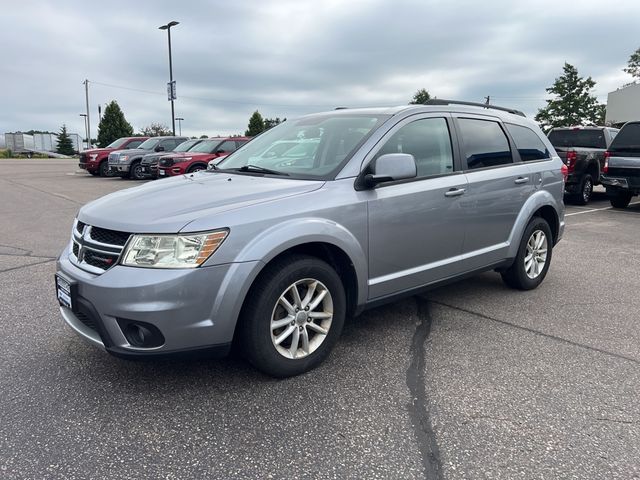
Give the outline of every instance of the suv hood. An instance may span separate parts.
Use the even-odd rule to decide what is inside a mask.
[[[274,200],[280,198],[308,193],[321,187],[325,181],[294,180],[263,176],[202,172],[150,182],[141,186],[109,194],[82,207],[77,218],[85,223],[103,228],[133,233],[177,233],[194,220],[212,216],[224,212]],[[211,228],[225,227],[212,220]]]

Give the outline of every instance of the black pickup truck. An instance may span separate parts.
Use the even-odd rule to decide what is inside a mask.
[[[606,160],[601,181],[605,187],[612,206],[616,208],[626,208],[633,196],[640,194],[640,121],[633,121],[625,124],[610,146],[605,155]]]
[[[565,194],[568,200],[581,205],[587,204],[591,198],[593,186],[601,183],[601,175],[605,160],[605,152],[618,132],[618,129],[607,127],[577,127],[553,128],[548,135],[549,139],[556,151],[567,167],[568,175],[565,187]]]

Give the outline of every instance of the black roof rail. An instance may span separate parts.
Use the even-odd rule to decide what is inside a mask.
[[[503,111],[520,116],[525,117],[525,114],[521,111],[514,109],[483,103],[472,102],[452,100],[438,99],[430,99],[425,102],[424,105],[461,105],[479,107],[489,109],[493,109]]]

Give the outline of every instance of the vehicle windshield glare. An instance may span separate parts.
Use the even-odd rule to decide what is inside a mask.
[[[122,146],[128,139],[126,138],[121,138],[116,140],[107,146],[106,148],[112,148],[116,149]]]
[[[191,149],[190,151],[196,153],[214,153],[217,146],[221,143],[220,140],[205,140],[200,143]]]
[[[160,143],[161,139],[157,138],[150,138],[138,146],[137,149],[143,149],[150,150],[154,148],[159,143]]]
[[[257,137],[229,156],[218,165],[219,169],[237,170],[249,165],[266,169],[295,178],[326,179],[332,178],[355,150],[388,116],[383,115],[373,116],[362,114],[347,115],[342,113],[313,116],[284,122]],[[255,173],[256,169],[244,169]]]
[[[192,140],[188,140],[178,145],[173,151],[176,152],[185,152],[190,150],[191,149],[201,141],[193,138]]]

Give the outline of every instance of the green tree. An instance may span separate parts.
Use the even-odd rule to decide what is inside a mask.
[[[133,136],[133,127],[127,121],[117,102],[113,99],[106,107],[103,115],[99,123],[98,130],[99,130],[97,139],[99,147],[105,147],[117,139],[123,137]]]
[[[286,118],[282,119],[282,120],[278,117],[274,118],[265,118],[264,121],[264,130],[267,130],[276,126],[285,121],[286,121]]]
[[[265,124],[262,116],[257,109],[249,119],[248,128],[245,132],[245,136],[252,137],[257,135],[261,133],[265,130]]]
[[[169,129],[169,127],[163,124],[157,123],[151,123],[151,124],[141,129],[140,133],[145,136],[153,137],[158,136],[170,136],[174,133]]]
[[[582,125],[597,122],[600,109],[596,96],[591,93],[596,83],[591,77],[585,78],[580,77],[576,68],[565,62],[562,75],[556,79],[553,85],[545,90],[549,93],[555,95],[555,98],[546,101],[548,105],[538,111],[535,120],[539,122],[544,129],[548,128],[575,125]]]
[[[622,70],[631,75],[635,80],[640,80],[640,48],[638,48],[630,57],[628,61],[628,67]]]
[[[605,124],[606,112],[606,104],[598,104],[596,108],[596,111],[594,123],[599,126],[604,126]]]
[[[208,138],[208,135],[204,134],[199,137],[200,139],[204,139]]]
[[[409,104],[424,104],[429,100],[431,99],[431,95],[429,93],[426,89],[422,88],[422,89],[417,90]]]
[[[73,143],[71,139],[68,134],[67,129],[64,123],[61,128],[60,132],[57,137],[58,138],[56,152],[60,154],[67,155],[72,155],[76,154]]]

